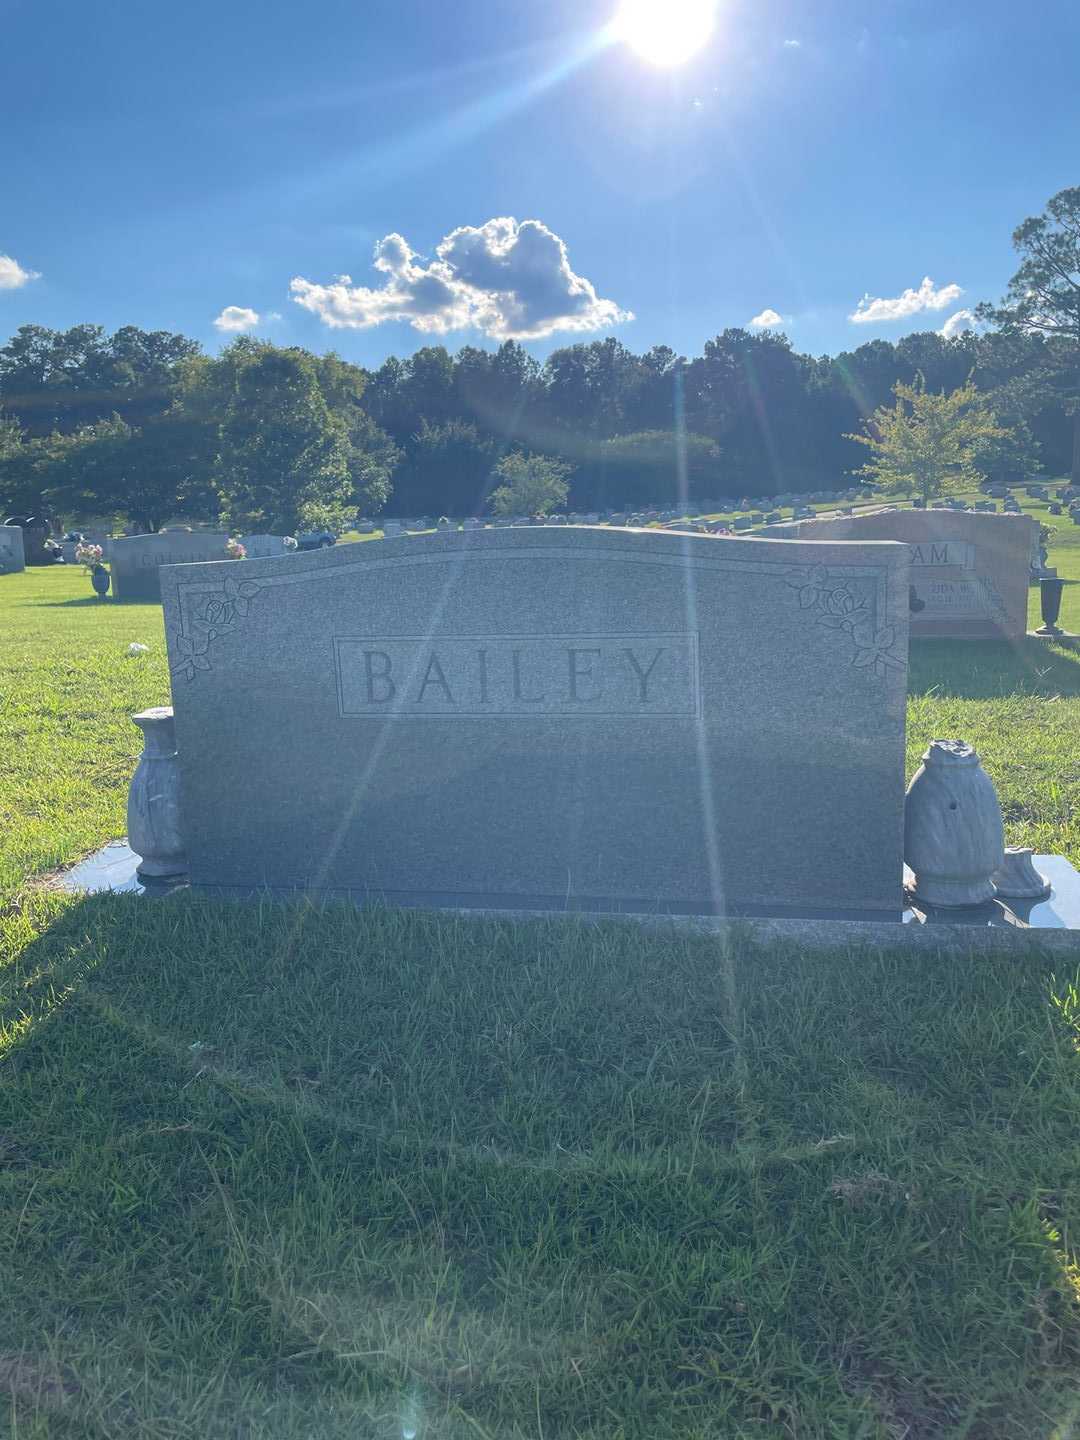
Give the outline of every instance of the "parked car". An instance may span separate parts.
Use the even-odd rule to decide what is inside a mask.
[[[321,530],[303,533],[297,535],[297,546],[300,551],[308,551],[333,546],[336,542],[336,536],[328,530]]]

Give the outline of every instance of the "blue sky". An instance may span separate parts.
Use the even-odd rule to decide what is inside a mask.
[[[426,343],[489,344],[516,334],[540,357],[558,345],[613,333],[637,351],[661,342],[690,355],[723,328],[777,315],[796,348],[820,354],[944,325],[954,312],[1001,293],[1014,268],[1010,231],[1063,186],[1080,183],[1080,7],[1053,0],[1008,6],[998,0],[819,0],[720,0],[710,43],[682,67],[659,69],[607,33],[618,0],[358,0],[291,6],[248,0],[189,0],[177,6],[128,0],[0,0],[0,257],[0,339],[25,322],[64,327],[82,321],[183,331],[214,351],[234,334],[213,325],[223,313],[260,334],[373,365]],[[861,324],[850,320],[863,296],[880,301]],[[677,0],[656,0],[665,17]]]

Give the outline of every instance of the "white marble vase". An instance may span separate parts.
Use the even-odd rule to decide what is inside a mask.
[[[127,811],[128,842],[133,852],[142,858],[136,872],[142,878],[158,879],[184,874],[187,864],[180,824],[179,797],[179,768],[175,740],[172,707],[154,707],[134,716],[132,721],[143,730],[144,748],[130,784]]]
[[[992,877],[1004,861],[1004,840],[1002,816],[993,783],[981,766],[977,752],[963,741],[934,739],[923,757],[923,762],[908,788],[905,803],[905,862],[915,875],[914,890],[916,898],[934,906],[959,907],[979,904],[993,898],[997,890]]]

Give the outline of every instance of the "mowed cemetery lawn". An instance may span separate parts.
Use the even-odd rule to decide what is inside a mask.
[[[0,579],[0,1434],[22,1437],[495,1437],[716,1440],[720,1437],[1068,1437],[1080,1423],[1080,956],[1003,955],[964,959],[844,946],[826,956],[736,939],[649,936],[618,924],[477,921],[336,907],[63,897],[40,878],[123,832],[126,789],[141,743],[130,714],[169,698],[160,608],[95,602],[85,575],[55,567]],[[912,646],[908,775],[930,737],[959,736],[976,744],[1003,800],[1009,841],[1080,858],[1080,642],[925,643]],[[1069,579],[1061,623],[1080,632],[1080,530],[1063,517],[1050,559]]]

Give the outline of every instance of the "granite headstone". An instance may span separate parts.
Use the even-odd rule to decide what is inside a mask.
[[[214,532],[177,530],[145,535],[114,539],[111,543],[109,557],[113,594],[117,600],[160,601],[159,572],[161,566],[181,563],[220,561],[231,566],[243,565],[250,562],[228,560],[224,549],[229,535]]]
[[[15,525],[0,525],[0,574],[23,572],[25,568],[25,554],[22,527]]]
[[[644,911],[896,915],[901,899],[909,552],[892,544],[796,544],[649,531],[540,527],[451,533],[236,564],[172,566],[160,571],[182,780],[183,822],[193,884],[210,889],[307,888],[406,903]]]
[[[292,548],[285,545],[285,536],[261,533],[240,536],[241,542],[245,548],[248,559],[264,558],[289,553]]]
[[[19,528],[21,532],[23,560],[24,567],[54,564],[55,554],[49,549],[49,523],[44,517],[34,516],[17,517],[12,515],[6,523],[5,528]]]
[[[911,545],[912,635],[963,638],[1017,638],[1026,634],[1028,591],[1032,546],[1038,535],[1038,522],[1029,516],[979,513],[971,511],[897,509],[872,514],[784,525],[782,534],[801,540],[896,540]]]

